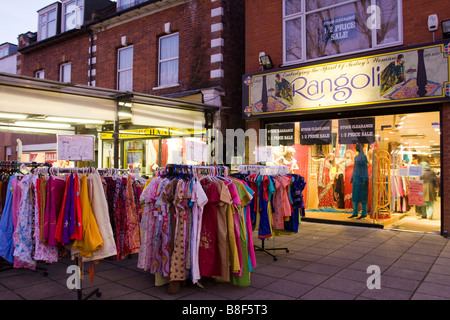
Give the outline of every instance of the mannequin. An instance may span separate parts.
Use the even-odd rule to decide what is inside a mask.
[[[326,208],[333,207],[334,202],[333,201],[333,189],[332,187],[333,181],[331,177],[331,170],[335,164],[335,156],[333,153],[329,153],[320,165],[319,171],[318,182],[318,187],[319,201],[318,208]]]
[[[288,166],[289,168],[290,173],[294,173],[294,169],[295,170],[299,169],[296,159],[293,157],[295,152],[295,149],[291,147],[288,147],[285,152],[277,161],[280,165]]]
[[[362,210],[361,212],[361,216],[356,219],[361,219],[367,217],[368,187],[369,183],[368,168],[368,161],[366,156],[364,153],[363,145],[356,145],[356,150],[358,154],[354,159],[354,166],[351,181],[353,185],[352,191],[353,213],[349,218],[353,218],[358,216],[359,203],[361,203]]]
[[[344,178],[344,205],[345,209],[351,209],[353,208],[352,199],[352,187],[351,178],[353,173],[354,167],[354,160],[355,154],[354,150],[348,148],[345,153],[345,157],[344,162],[345,166],[344,173],[345,171]]]

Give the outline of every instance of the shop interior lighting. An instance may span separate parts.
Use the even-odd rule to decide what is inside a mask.
[[[24,127],[20,127],[20,129],[17,127],[12,127],[8,125],[4,126],[0,124],[0,130],[5,131],[17,132],[17,131],[29,133],[44,133],[48,134],[49,133],[54,134],[58,134],[62,133],[67,134],[67,132],[72,132],[72,131],[53,129],[36,128]]]
[[[73,118],[59,117],[46,117],[45,120],[55,122],[63,122],[76,123],[95,124],[103,124],[106,122],[102,120],[82,119]]]
[[[121,117],[127,117],[131,118],[132,116],[132,114],[128,112],[125,112],[122,111],[118,112],[118,115]]]
[[[15,119],[26,119],[27,117],[27,115],[22,114],[6,113],[0,112],[0,118]]]
[[[17,121],[16,120],[15,125],[19,126],[37,128],[43,128],[62,129],[66,129],[71,128],[71,124],[59,123],[44,122],[32,121]]]

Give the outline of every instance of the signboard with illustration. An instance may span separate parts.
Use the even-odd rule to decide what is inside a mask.
[[[352,59],[297,68],[266,72],[262,74],[248,75],[243,75],[243,118],[302,112],[313,112],[321,109],[342,108],[426,101],[439,101],[450,100],[450,88],[449,69],[450,49],[449,44],[442,43],[423,47]],[[341,17],[351,24],[351,17]]]

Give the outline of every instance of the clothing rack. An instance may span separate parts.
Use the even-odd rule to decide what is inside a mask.
[[[118,173],[124,173],[139,174],[139,169],[124,169],[106,168],[84,167],[67,167],[63,168],[57,167],[49,167],[47,173],[52,175],[56,174],[65,173],[81,173],[87,174],[95,172],[104,173],[111,175],[115,175]],[[81,278],[80,281],[80,288],[76,289],[77,293],[77,300],[86,300],[93,296],[101,297],[102,293],[101,294],[100,288],[96,288],[90,292],[87,296],[83,298],[83,290],[81,286]],[[80,258],[76,257],[78,267],[82,262]]]
[[[239,165],[239,172],[244,173],[258,173],[262,175],[275,175],[273,174],[285,175],[290,173],[289,168],[288,166],[273,166],[253,165]]]
[[[10,161],[0,161],[0,167],[4,167],[4,169],[9,170],[16,170],[20,169],[29,170],[28,168],[32,167],[31,171],[37,168],[43,167],[47,168],[51,167],[51,163],[45,162],[47,163],[32,162]],[[14,269],[13,265],[3,258],[0,263],[0,273],[8,270]],[[46,268],[36,265],[35,270],[30,270],[37,273],[37,270],[42,270],[44,276],[49,276]]]
[[[289,166],[274,166],[252,165],[239,165],[239,172],[244,173],[256,173],[262,175],[272,175],[276,174],[283,175],[289,174]],[[261,239],[261,247],[254,245],[254,250],[257,251],[266,253],[271,256],[272,256],[274,261],[277,261],[277,257],[275,255],[268,251],[269,250],[275,251],[280,250],[286,251],[286,253],[290,253],[288,248],[275,248],[265,249],[265,239]]]
[[[229,169],[227,166],[217,165],[192,165],[172,164],[168,164],[164,167],[158,167],[154,172],[155,176],[172,175],[194,175],[198,176],[199,174],[206,175],[224,176],[225,177],[229,175]]]

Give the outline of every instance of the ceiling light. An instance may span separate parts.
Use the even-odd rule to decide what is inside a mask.
[[[132,116],[132,114],[127,112],[118,112],[118,115],[121,117],[127,117],[131,118]]]
[[[1,112],[0,114],[0,118],[15,119],[26,119],[27,117],[27,115],[19,114],[9,113],[5,113]]]
[[[55,122],[64,122],[77,123],[96,124],[103,124],[106,122],[103,120],[83,119],[75,118],[57,117],[53,117],[49,116],[51,117],[46,117],[46,119],[44,120]]]
[[[14,125],[26,127],[41,128],[58,128],[62,129],[65,128],[69,128],[72,126],[71,125],[63,123],[52,123],[46,122],[28,121],[18,121],[14,123],[16,124]]]

